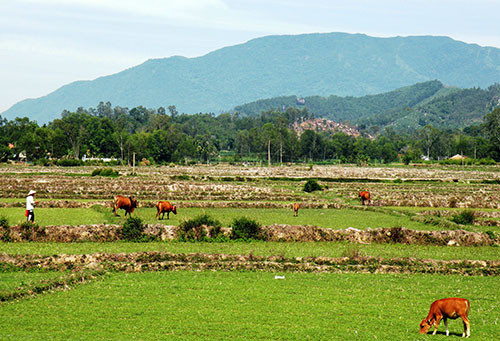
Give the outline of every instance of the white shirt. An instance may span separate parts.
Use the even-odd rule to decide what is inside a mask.
[[[26,199],[26,210],[33,210],[34,208],[35,203],[34,199],[32,195],[29,195]]]

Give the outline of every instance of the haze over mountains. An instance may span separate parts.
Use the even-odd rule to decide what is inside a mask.
[[[142,64],[113,75],[102,77],[92,81],[78,81],[67,85],[41,98],[24,100],[16,104],[1,115],[9,119],[26,116],[41,123],[48,122],[59,117],[63,110],[75,111],[79,107],[95,107],[100,101],[111,102],[114,106],[133,107],[140,105],[153,108],[175,105],[178,111],[187,113],[228,111],[239,105],[261,99],[282,96],[361,96],[381,93],[417,83],[436,79],[448,85],[464,88],[480,87],[485,88],[496,82],[500,82],[500,49],[463,43],[447,37],[419,36],[411,37],[377,38],[359,34],[329,33],[288,36],[269,36],[252,40],[246,43],[217,50],[201,57],[194,58],[174,57],[150,60]]]

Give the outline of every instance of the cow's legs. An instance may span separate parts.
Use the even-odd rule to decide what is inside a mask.
[[[462,336],[463,337],[469,337],[470,335],[470,322],[467,317],[462,317],[464,326],[464,332]]]
[[[434,324],[435,328],[433,332],[433,335],[435,335],[437,331],[438,327],[439,324],[442,318],[442,316],[437,316],[435,321]]]
[[[448,323],[448,321],[445,317],[443,320],[446,330],[446,336],[449,336]]]
[[[171,212],[167,212],[167,218],[169,221],[169,213]]]

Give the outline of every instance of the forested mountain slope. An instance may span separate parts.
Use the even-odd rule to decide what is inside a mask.
[[[439,128],[462,128],[482,121],[484,116],[500,105],[500,84],[495,84],[485,89],[478,88],[462,89],[451,87],[445,87],[440,81],[428,81],[381,94],[358,97],[347,97],[331,96],[327,97],[313,96],[303,98],[305,104],[300,104],[296,96],[279,97],[253,102],[235,107],[234,110],[240,114],[253,116],[270,109],[282,110],[291,107],[305,108],[316,116],[330,119],[340,122],[348,122],[359,125],[392,126],[399,129],[412,130],[429,124]]]

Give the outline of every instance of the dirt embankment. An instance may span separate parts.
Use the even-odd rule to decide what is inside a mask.
[[[405,228],[383,228],[360,230],[353,228],[342,230],[310,226],[280,225],[276,224],[262,227],[262,236],[265,241],[299,242],[332,241],[342,241],[365,244],[376,243],[390,243],[430,245],[469,246],[481,246],[500,245],[500,237],[489,234],[459,230],[431,231],[418,231]],[[68,242],[82,242],[86,241],[97,242],[107,242],[121,240],[121,225],[96,224],[96,225],[62,226],[51,226],[41,227],[27,231],[21,226],[14,226],[7,232],[0,228],[0,235],[8,233],[11,240],[16,241],[30,240],[35,241]],[[178,227],[159,224],[146,225],[145,233],[160,241],[173,240],[177,238]],[[225,234],[230,235],[231,228],[224,228]]]
[[[395,243],[408,244],[431,245],[448,245],[477,246],[500,245],[500,237],[493,238],[489,235],[485,233],[472,232],[461,230],[431,231],[420,231],[397,227],[393,228],[383,228],[360,230],[354,228],[350,228],[343,230],[336,230],[312,226],[271,225],[264,228],[266,236],[266,240],[271,241],[346,241],[354,243]]]
[[[343,257],[339,258],[317,257],[295,257],[240,255],[208,254],[176,254],[164,252],[138,252],[126,254],[111,254],[101,253],[77,255],[57,255],[51,256],[29,255],[14,255],[0,254],[0,267],[13,269],[17,268],[27,270],[37,269],[63,271],[71,270],[76,272],[86,270],[136,272],[189,270],[234,271],[306,272],[320,272],[339,273],[348,272],[371,273],[429,273],[496,276],[500,275],[500,261],[443,261],[406,258],[387,259],[372,257]]]

